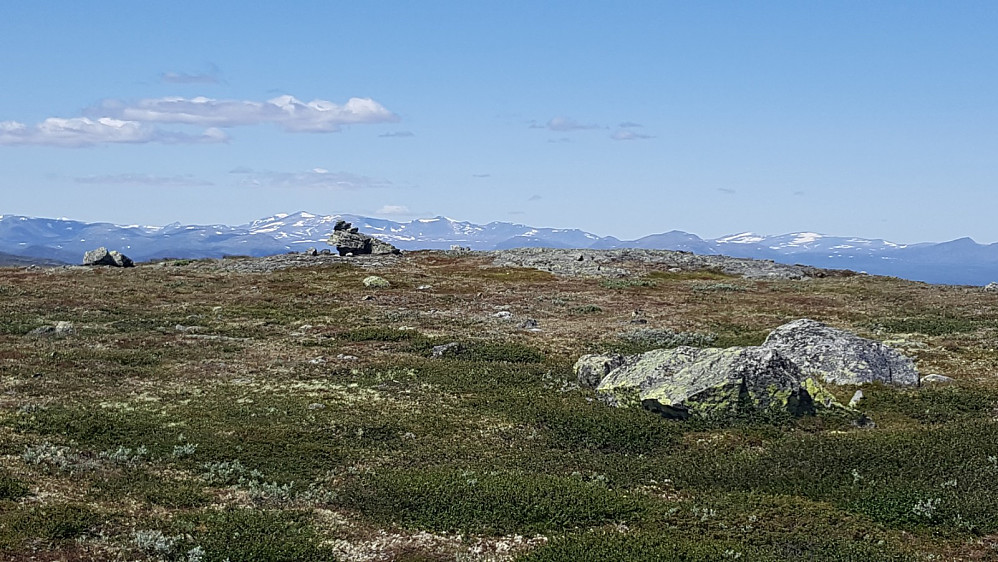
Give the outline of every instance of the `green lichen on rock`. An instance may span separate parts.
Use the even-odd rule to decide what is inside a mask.
[[[777,350],[761,347],[706,348],[680,348],[670,350],[658,350],[623,359],[622,365],[609,372],[597,389],[598,394],[608,403],[618,406],[632,405],[634,401],[624,401],[620,397],[627,393],[638,393],[642,407],[669,418],[680,419],[690,418],[721,419],[748,411],[757,412],[788,413],[796,416],[815,413],[817,397],[821,407],[842,407],[812,378],[806,377],[792,361]]]
[[[381,277],[372,275],[367,277],[363,281],[364,286],[370,288],[388,288],[391,286],[389,281]]]

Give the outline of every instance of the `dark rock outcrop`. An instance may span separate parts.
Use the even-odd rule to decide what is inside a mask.
[[[356,227],[352,227],[350,223],[340,220],[334,225],[334,231],[327,242],[336,248],[340,256],[373,254],[377,255],[394,254],[400,254],[399,250],[394,246],[359,232]]]
[[[88,266],[134,267],[134,263],[131,259],[117,251],[109,250],[103,246],[99,248],[86,252],[83,259],[83,265]]]

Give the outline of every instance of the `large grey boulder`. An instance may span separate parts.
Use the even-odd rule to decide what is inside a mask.
[[[372,254],[376,255],[399,254],[399,250],[392,245],[358,232],[358,228],[354,227],[348,222],[341,220],[334,225],[334,231],[327,242],[336,248],[340,256],[351,254],[355,256],[360,255]]]
[[[900,386],[918,386],[919,375],[911,359],[883,343],[863,338],[810,319],[801,319],[778,327],[771,332],[763,344],[766,348],[777,350],[794,362],[805,375],[818,377],[825,382],[835,384],[861,384],[875,382]]]
[[[624,364],[626,358],[622,355],[616,354],[604,355],[592,354],[582,355],[573,368],[579,385],[584,388],[590,388],[595,389],[600,383],[611,371]]]
[[[83,259],[83,265],[90,266],[132,267],[134,264],[131,259],[117,251],[110,251],[103,247],[86,252]]]
[[[637,405],[672,419],[700,418],[713,419],[725,418],[743,412],[784,412],[796,415],[812,413],[821,408],[845,409],[814,378],[806,376],[792,361],[778,350],[764,347],[698,348],[683,346],[674,349],[656,350],[634,356],[589,356],[585,364],[595,373],[619,360],[620,365],[610,369],[597,388],[597,394],[609,404],[624,407]]]

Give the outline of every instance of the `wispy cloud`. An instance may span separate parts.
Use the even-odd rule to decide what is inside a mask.
[[[547,143],[568,143],[572,141],[569,138],[565,137],[559,137],[561,138],[548,139]]]
[[[287,132],[337,132],[345,125],[396,122],[399,118],[379,103],[369,98],[351,98],[342,105],[319,99],[305,103],[290,95],[283,95],[263,102],[244,100],[221,100],[204,97],[187,98],[179,97],[166,97],[140,100],[132,103],[113,99],[104,100],[87,112],[91,114],[145,123],[163,123],[196,125],[228,128],[268,123],[277,125]]]
[[[624,121],[626,122],[622,122],[617,126],[620,128],[638,128],[643,127],[643,125],[638,123],[629,121]]]
[[[347,172],[334,172],[321,168],[316,168],[303,172],[264,172],[250,171],[237,173],[245,176],[240,183],[244,185],[283,188],[307,188],[341,190],[382,188],[391,187],[392,183],[387,180],[360,175]]]
[[[126,120],[104,117],[93,119],[85,117],[69,118],[57,118],[53,117],[31,126],[15,121],[0,122],[0,145],[27,145],[69,147],[86,147],[105,144],[119,143],[134,144],[152,143],[175,144],[190,144],[226,142],[228,138],[226,134],[217,128],[211,127],[198,134],[191,134],[173,131],[167,131],[132,120]]]
[[[543,197],[538,194],[534,194],[527,199],[527,201],[532,202],[538,201],[542,199],[542,198]]]
[[[736,190],[729,188],[717,188],[717,191],[727,195],[732,195],[736,193]]]
[[[388,132],[377,135],[382,138],[400,138],[413,137],[416,135],[410,131],[399,131],[395,132]]]
[[[805,191],[797,190],[799,191],[794,191],[793,194],[795,196],[803,196],[807,193]]]
[[[398,216],[409,216],[413,214],[407,206],[403,205],[384,205],[374,213],[381,215]]]
[[[628,130],[618,130],[611,135],[610,138],[616,141],[643,140],[655,138],[654,136],[645,134],[638,133]]]
[[[161,81],[165,83],[176,84],[216,84],[221,82],[221,73],[217,65],[211,64],[207,72],[191,74],[184,72],[165,72],[160,75]]]
[[[482,173],[480,174],[472,174],[472,177],[481,179],[484,178],[488,178],[492,176],[492,174],[488,173]]]
[[[74,182],[83,184],[124,185],[139,185],[161,187],[190,187],[215,185],[211,182],[198,179],[190,175],[162,176],[143,174],[127,174],[120,174],[102,175],[79,177],[74,178]]]
[[[542,125],[535,122],[530,125],[531,128],[542,128],[558,132],[566,132],[600,128],[600,126],[595,124],[585,124],[568,117],[563,116],[559,116],[551,119]]]

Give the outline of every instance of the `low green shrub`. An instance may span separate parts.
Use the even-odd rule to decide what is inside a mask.
[[[401,525],[408,528],[447,532],[470,532],[491,534],[542,533],[620,522],[635,521],[645,510],[645,503],[620,492],[575,478],[526,473],[484,472],[433,469],[426,471],[394,470],[362,475],[346,485],[337,500],[342,506],[357,511],[378,524]]]

